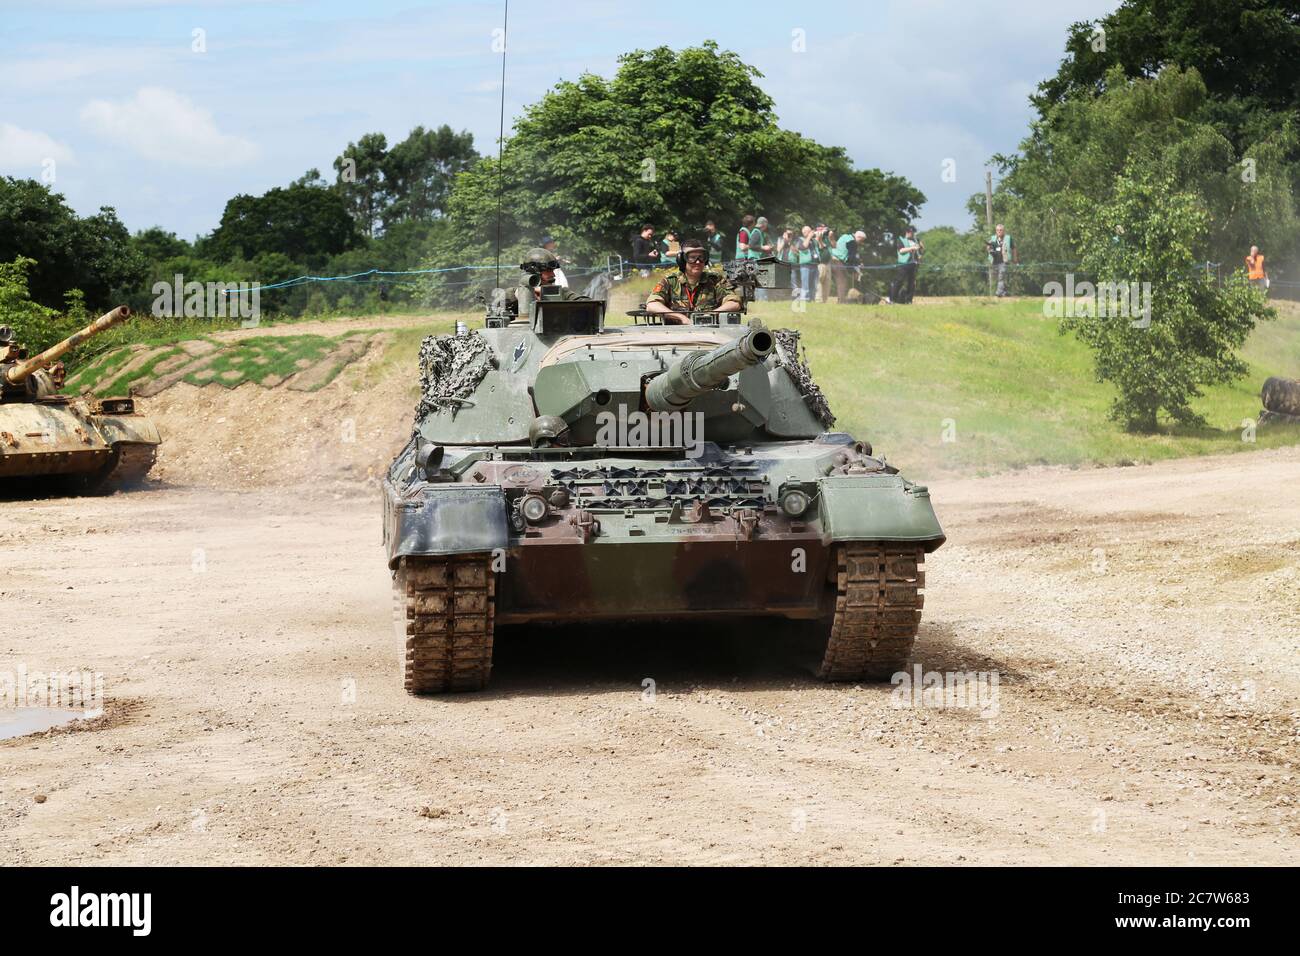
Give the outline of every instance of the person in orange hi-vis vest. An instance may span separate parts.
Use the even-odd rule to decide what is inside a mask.
[[[1269,285],[1267,274],[1265,270],[1265,258],[1259,251],[1258,246],[1252,246],[1249,254],[1245,260],[1248,272],[1248,278],[1252,285],[1263,290],[1267,290]]]

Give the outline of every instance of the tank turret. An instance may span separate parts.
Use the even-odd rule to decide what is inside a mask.
[[[49,367],[65,354],[90,337],[99,334],[128,319],[131,314],[129,307],[119,306],[72,335],[38,354],[28,358],[15,358],[9,361],[0,361],[4,384],[12,386],[22,385],[34,374]]]

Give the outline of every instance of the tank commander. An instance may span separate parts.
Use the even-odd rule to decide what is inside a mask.
[[[507,295],[507,308],[512,314],[527,315],[529,300],[541,300],[543,287],[551,287],[552,293],[565,300],[581,300],[587,297],[575,293],[566,287],[558,285],[556,273],[559,263],[555,255],[541,247],[530,249],[520,267],[522,275],[520,285]]]
[[[647,299],[645,306],[647,312],[661,316],[664,324],[687,324],[691,312],[708,311],[729,312],[742,310],[741,299],[727,278],[717,273],[705,271],[710,256],[705,242],[697,237],[683,240],[677,259],[678,272],[669,274],[660,279]]]

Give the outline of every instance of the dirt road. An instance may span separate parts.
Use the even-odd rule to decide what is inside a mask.
[[[107,714],[89,727],[0,742],[0,850],[9,863],[824,863],[1275,864],[1295,862],[1300,701],[1300,449],[1125,469],[1046,472],[930,484],[950,542],[928,562],[926,615],[914,659],[924,670],[998,673],[983,714],[971,708],[902,707],[892,686],[824,686],[809,678],[810,648],[795,646],[779,630],[577,630],[501,634],[491,692],[439,699],[409,699],[400,689],[388,577],[381,560],[378,494],[360,485],[335,495],[165,487],[105,500],[2,502],[0,673],[86,669],[104,674]]]

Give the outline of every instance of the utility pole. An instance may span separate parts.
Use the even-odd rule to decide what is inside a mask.
[[[992,205],[992,175],[991,171],[986,171],[986,235],[991,235],[994,229]],[[994,280],[992,267],[988,272],[988,295],[991,297],[994,293]]]

